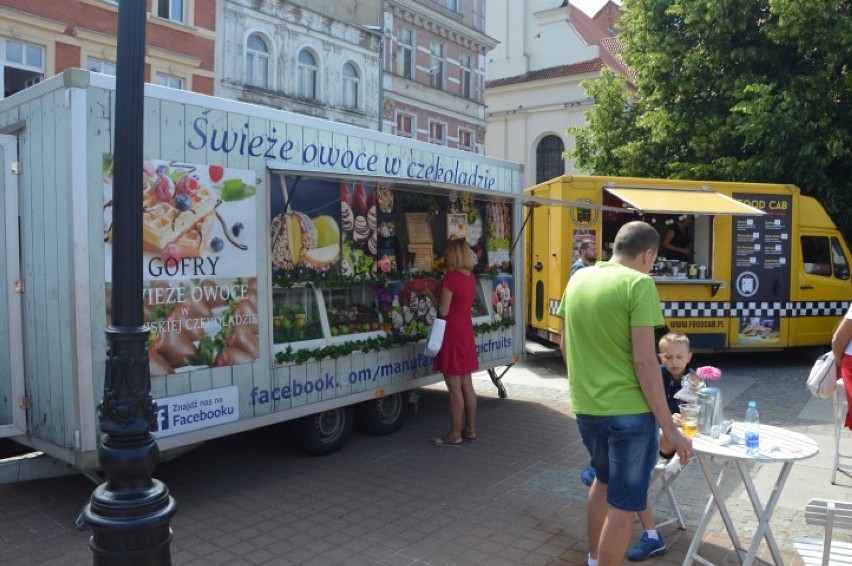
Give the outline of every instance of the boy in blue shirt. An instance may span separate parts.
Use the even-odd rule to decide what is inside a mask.
[[[681,416],[678,411],[681,401],[673,396],[681,389],[683,377],[688,373],[694,374],[694,369],[689,367],[692,357],[688,337],[682,334],[670,333],[662,337],[659,342],[659,358],[661,362],[661,371],[667,402],[672,415],[672,420],[676,426],[681,426]],[[641,537],[628,552],[627,556],[629,560],[636,561],[663,554],[668,550],[661,534],[656,530],[652,510],[647,507],[638,513],[640,521],[644,531]],[[671,459],[675,454],[675,449],[661,432],[660,439],[660,456],[665,459]],[[693,375],[692,379],[695,387],[700,384],[700,380]]]

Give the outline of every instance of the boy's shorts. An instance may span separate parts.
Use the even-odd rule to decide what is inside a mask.
[[[652,412],[632,415],[610,416],[576,415],[581,438],[591,457],[591,463],[595,470],[597,480],[607,485],[607,502],[618,509],[637,512],[646,508],[651,475],[658,458],[659,446],[658,427]]]

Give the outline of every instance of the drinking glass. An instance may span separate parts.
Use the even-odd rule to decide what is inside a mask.
[[[698,404],[683,404],[679,406],[682,422],[682,430],[684,435],[692,439],[697,433],[700,408]]]

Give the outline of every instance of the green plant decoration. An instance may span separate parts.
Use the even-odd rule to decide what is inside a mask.
[[[371,351],[378,351],[400,346],[408,343],[417,342],[426,338],[425,332],[412,335],[391,335],[360,340],[313,349],[294,350],[289,345],[284,352],[280,352],[275,355],[275,364],[280,365],[290,364],[301,365],[312,359],[318,361],[325,359],[334,359],[358,352],[367,353]],[[474,334],[479,335],[512,327],[515,323],[511,318],[498,321],[474,325]]]
[[[369,286],[385,289],[391,282],[431,278],[441,280],[446,272],[438,271],[420,272],[411,275],[397,273],[392,277],[384,276],[376,277],[366,274],[354,277],[335,274],[320,273],[308,270],[302,270],[286,273],[280,272],[274,275],[272,280],[273,286],[284,289],[299,285],[310,285],[322,289],[331,288],[335,289]],[[494,267],[481,273],[476,274],[479,279],[492,280],[502,273]]]

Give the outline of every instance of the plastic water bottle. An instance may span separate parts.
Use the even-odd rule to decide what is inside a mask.
[[[758,456],[759,450],[759,416],[756,403],[755,401],[749,401],[745,417],[745,443],[747,455],[754,457]]]

